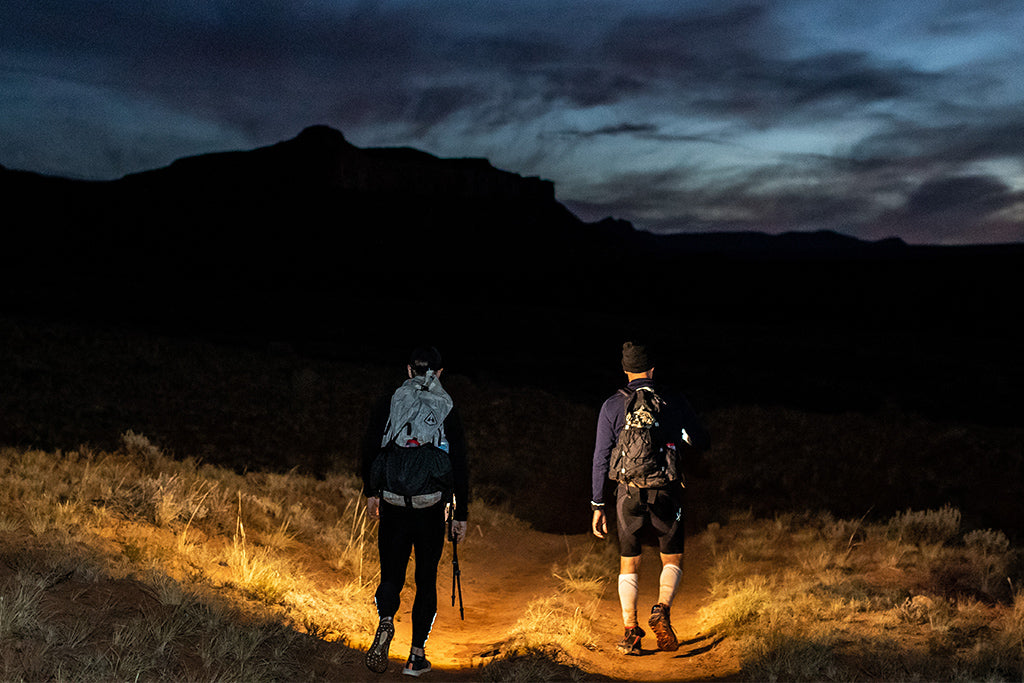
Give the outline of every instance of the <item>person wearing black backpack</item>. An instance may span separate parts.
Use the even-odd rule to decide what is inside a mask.
[[[381,567],[380,582],[374,597],[380,621],[364,663],[377,674],[387,670],[390,644],[395,632],[393,620],[398,610],[410,555],[415,552],[415,596],[412,611],[412,637],[410,654],[402,673],[416,677],[431,670],[424,648],[437,612],[437,567],[443,552],[446,524],[446,508],[454,499],[449,540],[460,543],[466,536],[468,503],[468,469],[465,437],[459,413],[439,381],[443,371],[440,354],[433,346],[414,349],[407,367],[408,378],[392,395],[383,397],[374,408],[363,443],[363,488],[369,517],[379,519],[378,546]]]
[[[603,403],[599,416],[592,470],[592,532],[602,540],[608,536],[605,489],[608,478],[616,482],[615,501],[620,558],[618,589],[624,626],[624,637],[617,647],[623,654],[636,655],[641,654],[641,638],[646,635],[637,620],[638,586],[642,542],[652,535],[657,538],[662,562],[658,601],[653,605],[648,623],[655,634],[659,650],[674,651],[680,646],[670,621],[670,610],[682,573],[681,566],[684,548],[684,461],[695,456],[710,445],[707,433],[685,397],[654,384],[654,362],[646,346],[630,341],[623,344],[622,367],[628,383]]]

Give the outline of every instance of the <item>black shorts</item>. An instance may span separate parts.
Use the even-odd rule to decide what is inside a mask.
[[[642,545],[656,539],[661,554],[682,554],[684,550],[683,489],[681,485],[673,485],[663,489],[638,489],[619,483],[616,492],[616,507],[620,554],[623,558],[640,556]]]

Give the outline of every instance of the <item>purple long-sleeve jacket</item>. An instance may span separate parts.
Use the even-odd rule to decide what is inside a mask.
[[[597,504],[604,504],[604,491],[608,481],[611,454],[625,421],[625,406],[626,396],[620,392],[616,392],[603,403],[598,420],[592,470],[592,501]],[[667,404],[663,410],[663,417],[672,433],[679,433],[678,449],[684,448],[683,429],[689,439],[689,447],[699,452],[708,448],[710,444],[708,434],[685,397],[657,386],[653,380],[644,378],[630,381],[626,386],[626,390],[635,390],[643,386],[654,387]]]

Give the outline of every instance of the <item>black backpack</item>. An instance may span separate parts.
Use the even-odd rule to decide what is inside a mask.
[[[450,458],[447,452],[432,444],[409,446],[398,446],[393,439],[381,449],[372,464],[370,481],[372,489],[378,493],[385,490],[407,499],[407,506],[412,496],[441,492],[443,498],[449,496],[453,489],[453,476]]]
[[[612,453],[609,474],[610,479],[641,488],[654,488],[663,487],[680,479],[678,469],[675,450],[665,447],[670,438],[663,420],[666,403],[651,387],[641,387],[635,390],[619,390],[625,397],[625,422]]]

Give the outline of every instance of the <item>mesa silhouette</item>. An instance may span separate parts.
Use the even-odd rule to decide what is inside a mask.
[[[946,324],[952,314],[963,323],[1015,325],[1020,307],[1013,294],[1024,252],[1021,246],[944,248],[908,246],[898,239],[866,242],[828,230],[771,235],[754,232],[655,236],[614,217],[587,224],[557,201],[553,182],[498,169],[483,159],[443,159],[409,148],[356,148],[338,130],[314,125],[292,139],[262,148],[189,157],[157,169],[102,182],[74,180],[0,168],[0,191],[5,209],[0,285],[0,306],[14,310],[95,315],[237,327],[254,323],[295,331],[296,321],[382,306],[394,308],[394,320],[426,301],[466,308],[546,305],[563,311],[630,310],[652,317],[683,310],[687,320],[797,321],[800,325],[853,318],[876,324]]]
[[[353,281],[352,273],[376,272],[402,261],[444,274],[473,272],[503,281],[538,273],[597,272],[620,266],[639,256],[665,258],[687,253],[796,254],[852,253],[871,245],[830,232],[776,237],[748,234],[659,237],[637,231],[628,222],[611,218],[586,224],[556,200],[553,182],[496,169],[485,159],[443,159],[409,148],[362,149],[350,144],[338,130],[314,125],[288,141],[249,151],[215,153],[181,159],[166,167],[104,182],[79,181],[5,169],[0,172],[0,188],[5,196],[8,281],[17,273],[78,281],[78,287],[100,284],[180,291],[197,282],[232,287],[289,288],[301,283],[328,287]]]
[[[165,168],[134,174],[109,182],[76,181],[13,171],[3,172],[4,193],[22,217],[9,223],[7,240],[28,261],[81,271],[97,270],[79,265],[87,258],[97,267],[111,267],[133,278],[154,275],[259,282],[281,277],[329,281],[340,273],[371,270],[417,253],[450,270],[491,270],[498,264],[528,257],[531,264],[554,264],[560,246],[582,241],[584,224],[555,200],[553,183],[492,168],[484,159],[441,159],[413,149],[361,149],[347,142],[341,132],[315,125],[289,141],[245,152],[216,153],[178,160]],[[535,249],[540,240],[549,248]]]

